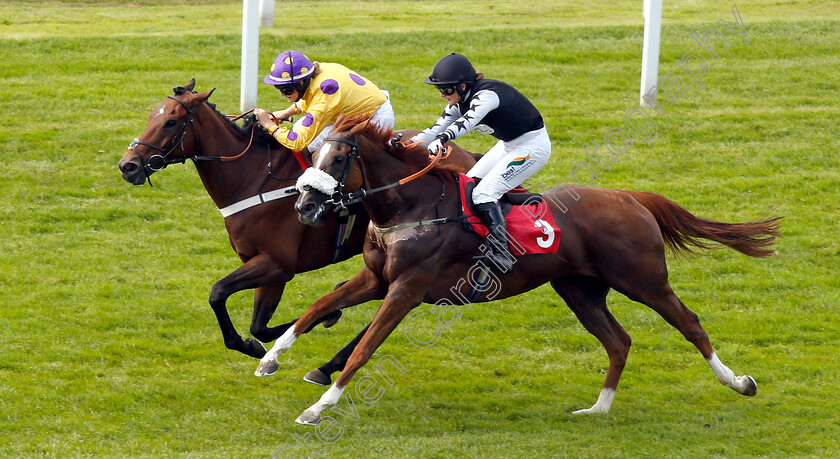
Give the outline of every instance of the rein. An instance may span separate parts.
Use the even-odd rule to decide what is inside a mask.
[[[250,139],[248,144],[242,152],[234,156],[226,157],[218,157],[196,156],[193,157],[194,160],[216,160],[224,162],[236,160],[240,158],[251,148],[254,138],[257,122],[255,120],[252,126]],[[225,115],[232,121],[238,120],[249,114],[253,113],[255,109],[251,109],[237,116]],[[292,151],[298,161],[304,170],[308,167],[308,166],[299,154],[300,152]],[[271,118],[278,124],[284,120],[279,120],[272,114],[270,114]]]
[[[186,119],[181,124],[176,134],[168,144],[162,147],[135,139],[131,143],[128,148],[135,151],[142,165],[148,180],[151,173],[157,172],[172,164],[184,164],[188,158],[194,161],[216,161],[227,162],[239,159],[251,148],[255,135],[256,122],[252,125],[251,134],[248,144],[242,152],[236,155],[222,157],[194,155],[172,159],[168,158],[179,146],[183,150],[183,141],[186,136],[187,127],[192,126],[195,137],[196,147],[196,152],[201,151],[200,140],[194,121],[195,111],[183,101],[174,95],[166,96],[180,103],[188,112]],[[147,162],[135,149],[139,144],[161,152],[149,157]],[[228,116],[233,122],[253,112],[253,109],[234,117]]]
[[[238,159],[242,157],[245,153],[249,151],[253,143],[254,138],[255,134],[256,122],[252,126],[250,139],[248,144],[242,152],[234,156],[225,156],[221,157],[203,156],[193,155],[190,159],[197,160],[207,160],[225,162],[233,161]],[[245,115],[246,114],[240,115],[240,117]]]
[[[385,227],[379,227],[371,221],[370,226],[380,235],[402,230],[426,226],[437,226],[453,222],[466,222],[467,218],[464,214],[457,217],[442,217],[426,220],[421,220],[416,222],[406,223]],[[438,215],[438,206],[444,201],[446,194],[446,186],[444,182],[441,182],[442,187],[439,201],[435,206],[435,215]]]
[[[239,115],[227,115],[225,116],[231,120],[229,121],[236,121],[242,118],[247,115],[252,113],[256,109],[251,109]]]
[[[180,126],[178,131],[169,143],[162,147],[141,141],[136,138],[131,143],[128,148],[135,151],[143,166],[144,171],[148,179],[151,173],[159,171],[171,164],[182,163],[186,161],[187,157],[172,159],[168,158],[170,154],[176,150],[179,145],[183,150],[183,143],[188,125],[192,125],[196,143],[196,150],[200,149],[199,137],[193,122],[195,112],[186,103],[173,95],[168,95],[167,97],[175,100],[181,104],[188,112],[187,116]],[[162,153],[150,156],[147,162],[136,150],[137,145],[142,145]],[[152,159],[159,163],[159,166],[152,163]]]
[[[451,147],[449,147],[442,153],[436,154],[428,165],[421,170],[406,177],[390,184],[368,190],[363,188],[358,191],[349,193],[342,193],[348,175],[354,159],[359,161],[360,169],[364,180],[365,173],[358,154],[358,144],[354,141],[342,138],[332,137],[324,138],[325,142],[331,141],[345,144],[351,146],[351,151],[344,169],[341,179],[336,186],[330,201],[325,202],[335,205],[338,210],[345,209],[349,206],[358,202],[370,195],[393,188],[404,185],[428,173],[440,160],[448,157],[451,153]],[[417,144],[402,144],[405,146],[413,146]]]
[[[183,143],[188,128],[191,124],[195,137],[196,152],[200,152],[200,138],[194,122],[197,107],[191,108],[175,94],[166,96],[181,104],[189,112],[171,140],[162,147],[135,139],[128,148],[134,151],[142,166],[149,184],[152,185],[150,175],[165,168],[170,164],[185,163],[188,158],[194,161],[213,161],[228,162],[237,160],[250,150],[255,139],[256,119],[252,126],[249,142],[242,152],[233,156],[203,156],[196,154],[173,159],[169,157],[179,147],[186,152]],[[297,195],[296,186],[287,187],[266,192],[259,191],[257,195],[241,200],[219,209],[224,218],[244,210],[267,202]],[[264,185],[271,179],[283,182],[296,180],[297,177],[284,178],[275,176],[272,170],[271,147],[266,145],[268,157],[267,162],[268,173],[259,189],[262,190]],[[136,150],[139,144],[160,152],[146,159]],[[309,167],[301,152],[290,151],[303,170]],[[223,115],[232,122],[240,119],[254,112],[253,108],[239,115]],[[292,121],[288,119],[274,121]]]

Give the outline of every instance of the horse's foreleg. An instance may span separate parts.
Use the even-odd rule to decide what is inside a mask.
[[[260,352],[255,357],[260,358],[265,355],[266,350],[261,342],[266,342],[273,341],[285,332],[295,321],[274,327],[268,327],[268,323],[271,319],[278,305],[283,293],[286,283],[282,281],[278,281],[255,289],[254,298],[254,307],[250,329],[251,334],[255,339],[246,338],[246,343],[253,341],[254,347],[258,347]]]
[[[258,255],[247,262],[230,274],[214,284],[210,291],[209,302],[215,314],[222,333],[225,344],[228,349],[236,350],[252,357],[261,358],[265,353],[265,349],[262,344],[251,338],[243,340],[233,325],[226,306],[227,299],[235,293],[243,290],[256,288],[281,278],[282,273],[277,265],[268,257],[264,255]],[[282,293],[284,283],[281,283],[276,298],[262,299],[263,303],[270,305],[268,315],[269,319]],[[255,296],[255,309],[260,301]],[[273,307],[269,304],[273,301]]]
[[[605,302],[609,287],[600,280],[586,277],[576,277],[559,279],[551,282],[552,287],[558,292],[575,314],[583,326],[602,343],[609,357],[609,367],[606,378],[598,399],[591,408],[574,411],[574,414],[599,413],[605,413],[610,410],[619,381],[624,368],[631,344],[631,340],[629,336],[618,323],[609,311]]]
[[[385,340],[398,325],[411,309],[420,304],[425,288],[402,289],[393,285],[376,315],[349,358],[345,367],[338,379],[322,396],[317,403],[311,406],[298,417],[295,422],[306,425],[316,425],[321,419],[321,412],[337,404],[342,394],[356,372],[367,363],[375,351]]]
[[[368,325],[349,343],[334,356],[331,360],[320,367],[309,372],[303,377],[304,381],[324,386],[328,386],[331,382],[331,376],[334,372],[343,370],[350,355],[369,327]],[[336,290],[345,284],[346,280],[336,285],[334,290]],[[333,314],[342,312],[339,309]],[[379,297],[371,299],[383,299]],[[325,328],[327,326],[325,320]]]
[[[304,425],[317,425],[321,419],[321,413],[325,410],[337,405],[346,387],[346,386],[339,387],[336,383],[331,386],[320,398],[318,402],[306,409],[295,421],[296,423]]]
[[[254,375],[259,376],[268,376],[276,373],[279,363],[276,358],[289,349],[300,335],[325,316],[340,308],[359,304],[373,299],[382,297],[384,289],[384,282],[366,267],[339,288],[319,299],[277,340],[269,351],[263,357]]]
[[[334,372],[343,370],[349,357],[370,326],[368,325],[347,345],[334,356],[331,360],[320,367],[309,372],[304,376],[303,380],[309,382],[327,387],[331,382],[331,376]]]
[[[286,282],[276,282],[265,286],[257,288],[255,292],[255,301],[250,332],[258,341],[267,342],[275,340],[288,330],[289,327],[296,323],[298,319],[273,327],[268,327],[268,323],[271,319],[280,301]],[[306,330],[302,333],[308,333],[317,325],[323,323],[325,328],[328,328],[335,324],[341,316],[341,311],[336,311],[318,319]],[[262,353],[256,357],[262,357],[265,353],[265,349],[262,347]]]

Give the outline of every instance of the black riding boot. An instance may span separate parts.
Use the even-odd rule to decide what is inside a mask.
[[[489,256],[493,264],[497,266],[501,272],[506,273],[511,270],[515,261],[508,248],[508,240],[504,216],[500,206],[498,202],[476,204],[475,208],[479,216],[490,232],[487,238],[487,245],[490,250]]]

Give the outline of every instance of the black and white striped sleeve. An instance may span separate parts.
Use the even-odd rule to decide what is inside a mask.
[[[499,107],[500,101],[499,97],[494,91],[486,90],[480,90],[471,99],[469,109],[459,118],[450,123],[443,132],[447,140],[452,140],[460,137],[472,131],[489,112]]]
[[[457,105],[447,105],[444,109],[439,119],[430,127],[422,131],[413,137],[411,140],[417,142],[424,142],[428,143],[432,141],[448,127],[461,117],[460,111]]]

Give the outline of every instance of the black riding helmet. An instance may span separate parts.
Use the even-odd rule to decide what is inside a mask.
[[[423,81],[426,83],[438,87],[442,85],[458,85],[456,89],[462,98],[465,92],[461,90],[459,83],[466,83],[469,88],[475,81],[477,74],[473,66],[465,56],[456,53],[452,53],[439,60],[435,66],[431,75]]]

